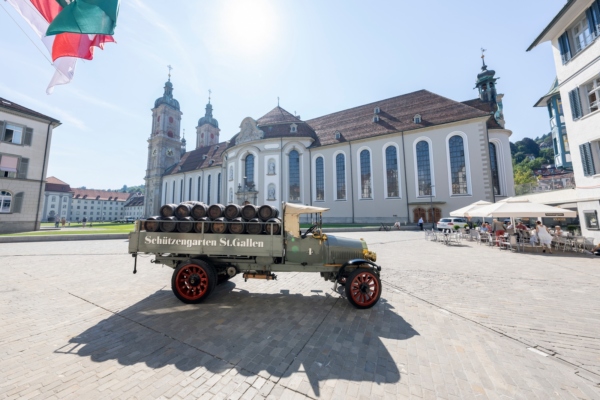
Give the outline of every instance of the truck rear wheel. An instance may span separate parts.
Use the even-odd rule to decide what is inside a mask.
[[[356,268],[348,277],[345,284],[345,291],[348,301],[355,307],[359,309],[366,309],[374,306],[378,301],[381,294],[381,282],[379,277],[372,269],[360,268]]]
[[[176,267],[172,276],[172,289],[176,297],[184,303],[193,304],[203,301],[214,289],[217,283],[217,278],[215,269],[209,264],[201,260],[190,260]]]

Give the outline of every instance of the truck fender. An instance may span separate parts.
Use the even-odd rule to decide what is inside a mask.
[[[378,275],[381,270],[381,266],[378,265],[371,261],[362,259],[352,259],[354,260],[350,260],[342,265],[342,266],[338,271],[337,278],[336,276],[336,281],[339,281],[344,276],[347,265],[348,266],[358,265],[365,264],[369,265],[372,269],[376,271]]]

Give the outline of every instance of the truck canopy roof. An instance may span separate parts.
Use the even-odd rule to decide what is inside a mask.
[[[284,209],[284,227],[285,231],[289,233],[295,237],[300,237],[300,231],[299,216],[302,214],[306,214],[321,213],[329,210],[329,208],[325,208],[309,206],[300,204],[290,203],[284,203],[283,207]]]

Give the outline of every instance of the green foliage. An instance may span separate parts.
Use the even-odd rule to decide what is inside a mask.
[[[527,162],[519,164],[513,164],[514,178],[514,183],[517,185],[529,183],[535,183],[536,179],[533,173],[532,169]]]

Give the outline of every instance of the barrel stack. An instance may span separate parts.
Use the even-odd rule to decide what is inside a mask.
[[[249,234],[253,235],[266,234],[280,235],[281,231],[281,220],[279,216],[279,210],[275,207],[268,205],[257,206],[250,204],[242,206],[235,204],[224,205],[220,204],[208,205],[202,202],[192,201],[188,201],[178,204],[166,204],[160,207],[160,216],[148,217],[143,225],[147,232],[209,233],[226,234]]]

